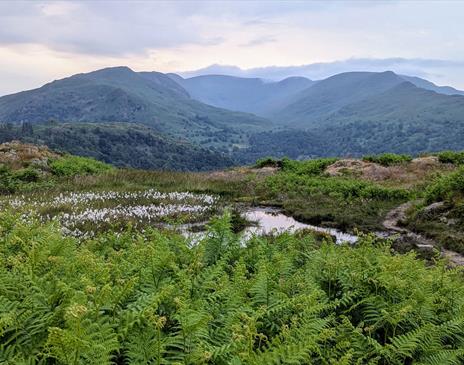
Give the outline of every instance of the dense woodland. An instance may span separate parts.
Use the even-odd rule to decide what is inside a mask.
[[[415,155],[445,150],[445,149],[460,150],[464,147],[462,143],[464,136],[464,126],[461,122],[441,121],[426,121],[417,125],[405,122],[386,122],[383,126],[373,122],[357,122],[353,120],[342,125],[335,125],[313,129],[308,131],[289,129],[253,134],[250,139],[250,148],[236,152],[237,160],[244,162],[249,162],[265,156],[283,157],[285,156],[296,159],[341,156],[350,157],[360,157],[367,154],[376,154],[390,152]],[[445,131],[455,131],[448,135]]]
[[[187,142],[181,142],[175,139],[161,135],[153,130],[140,125],[119,123],[109,124],[82,123],[74,124],[66,124],[54,122],[49,122],[42,124],[23,123],[18,125],[6,123],[0,125],[0,143],[15,140],[46,145],[53,149],[77,155],[91,157],[121,167],[128,167],[148,169],[179,170],[183,171],[188,170],[195,171],[220,169],[232,165],[232,160],[223,153],[198,147]]]

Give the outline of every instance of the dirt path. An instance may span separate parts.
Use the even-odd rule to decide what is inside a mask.
[[[393,209],[386,216],[383,225],[389,232],[398,233],[406,236],[414,242],[419,249],[429,249],[436,247],[436,243],[432,240],[411,231],[406,228],[399,226],[399,222],[406,219],[406,214],[408,210],[415,202],[407,202]],[[464,255],[460,254],[456,252],[444,249],[441,249],[442,256],[446,258],[452,266],[464,266]]]

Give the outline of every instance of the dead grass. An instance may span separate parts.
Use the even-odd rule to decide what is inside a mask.
[[[439,173],[450,172],[456,168],[453,165],[440,163],[437,157],[433,156],[415,158],[411,162],[387,167],[375,163],[352,159],[347,159],[339,160],[326,168],[325,173],[331,176],[350,176],[359,178],[365,180],[375,182],[388,187],[395,187],[407,189],[418,187],[430,180],[430,178]]]
[[[5,142],[7,143],[0,144],[0,164],[3,164],[14,170],[20,169],[32,165],[43,167],[47,166],[50,159],[54,159],[60,157],[60,155],[50,150],[45,146],[41,146],[30,144],[22,143],[18,141]]]

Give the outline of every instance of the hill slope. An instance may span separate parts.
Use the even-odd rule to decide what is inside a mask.
[[[139,74],[126,67],[114,67],[100,70],[85,74],[80,74],[46,84],[41,88],[6,96],[0,98],[0,122],[41,122],[53,119],[62,122],[122,122],[141,123],[152,127],[161,132],[185,138],[196,142],[204,140],[204,137],[216,138],[218,145],[234,140],[248,132],[265,128],[270,122],[252,115],[233,112],[209,106],[192,99],[182,87],[164,74],[152,72]]]
[[[433,91],[423,89],[415,86],[409,82],[404,82],[380,94],[371,96],[361,101],[345,106],[330,116],[327,120],[330,124],[337,123],[368,121],[376,123],[398,121],[408,123],[414,122],[428,124],[439,122],[454,121],[461,121],[464,125],[464,96],[439,94]]]
[[[312,124],[312,128],[302,130],[289,128],[279,131],[258,133],[250,139],[251,148],[239,153],[239,158],[243,161],[252,161],[257,158],[269,155],[280,157],[285,156],[296,158],[331,156],[359,156],[365,154],[389,152],[416,154],[447,149],[460,150],[464,149],[464,96],[439,94],[432,91],[419,88],[408,82],[403,82],[384,92],[347,105],[334,112],[317,124]]]
[[[388,71],[383,73],[361,72],[352,72],[339,74],[318,82],[314,85],[295,96],[294,100],[275,114],[273,118],[285,125],[307,128],[316,125],[333,113],[337,111],[341,108],[354,102],[360,101],[373,95],[381,93],[399,84],[405,80],[392,72]]]
[[[315,82],[303,77],[291,77],[278,82],[267,82],[258,78],[244,78],[220,75],[208,75],[189,78],[184,79],[178,75],[172,74],[169,76],[186,89],[191,97],[204,103],[218,107],[239,111],[248,112],[263,116],[268,116],[276,109],[290,100],[301,91],[311,86]]]
[[[455,89],[455,88],[448,86],[438,86],[435,84],[427,80],[417,77],[402,75],[401,76],[405,81],[409,81],[410,82],[416,86],[424,89],[434,91],[441,94],[450,95],[464,95],[464,91]]]
[[[220,153],[211,151],[185,142],[181,142],[168,138],[145,126],[133,123],[46,123],[23,126],[16,126],[6,125],[0,126],[0,142],[16,140],[46,145],[53,149],[77,155],[91,157],[121,167],[131,167],[135,168],[192,171],[199,171],[220,169],[232,165],[233,161]]]

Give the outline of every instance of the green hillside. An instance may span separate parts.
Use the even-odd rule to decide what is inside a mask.
[[[169,138],[144,125],[123,123],[47,123],[43,124],[26,124],[22,126],[4,125],[0,126],[0,142],[18,140],[46,145],[52,149],[77,155],[91,157],[121,167],[130,167],[135,168],[191,171],[212,170],[224,168],[232,164],[232,160],[221,153],[208,150],[187,142],[183,142]]]
[[[313,127],[320,124],[326,118],[341,108],[354,102],[360,101],[373,95],[381,93],[405,81],[391,71],[381,73],[363,72],[352,72],[339,74],[318,82],[314,85],[295,96],[294,100],[280,110],[275,113],[274,118],[281,124],[296,127],[306,128]]]
[[[464,96],[456,95],[445,95],[419,88],[408,82],[404,82],[380,94],[371,96],[359,102],[347,105],[331,115],[326,121],[330,124],[339,123],[367,121],[376,122],[389,122],[398,121],[408,123],[421,123],[425,124],[449,122],[454,121],[460,121],[464,123]]]
[[[37,89],[6,96],[0,98],[0,122],[29,122],[34,123],[55,120],[62,122],[127,122],[144,124],[164,133],[213,146],[223,146],[231,142],[246,143],[246,133],[266,128],[270,122],[252,115],[229,111],[206,105],[190,98],[187,92],[169,77],[159,73],[137,73],[126,67],[115,67],[84,74],[75,75],[68,78],[52,82]]]

